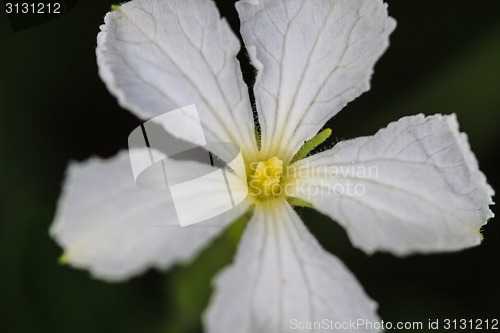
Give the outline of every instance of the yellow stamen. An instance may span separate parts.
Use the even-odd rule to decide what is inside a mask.
[[[251,168],[255,170],[249,178],[249,192],[254,196],[261,200],[280,196],[282,191],[280,182],[283,172],[283,161],[275,156],[265,161],[256,162]]]

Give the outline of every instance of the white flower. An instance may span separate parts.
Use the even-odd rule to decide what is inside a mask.
[[[457,250],[480,244],[480,228],[493,215],[489,208],[494,192],[479,169],[465,135],[459,132],[455,116],[405,117],[372,136],[339,142],[330,150],[299,159],[325,137],[324,133],[310,141],[343,106],[367,90],[375,62],[388,47],[388,37],[395,26],[382,0],[243,0],[236,5],[241,21],[241,33],[257,73],[254,90],[261,135],[260,150],[257,142],[251,105],[236,56],[240,43],[210,0],[133,0],[107,14],[98,38],[97,57],[101,76],[121,105],[145,120],[185,105],[196,104],[204,125],[207,141],[233,142],[242,149],[247,169],[241,180],[251,185],[248,197],[242,205],[216,218],[211,227],[176,228],[172,203],[159,191],[135,187],[126,151],[108,160],[94,159],[70,165],[51,234],[65,250],[64,260],[75,266],[88,269],[94,276],[108,280],[124,280],[151,267],[165,269],[194,257],[231,222],[253,206],[253,214],[243,235],[234,263],[217,277],[215,291],[203,321],[207,332],[225,333],[289,332],[293,323],[329,319],[339,322],[360,319],[377,321],[376,306],[352,275],[337,258],[323,250],[292,208],[291,203],[307,203],[344,226],[353,244],[369,253],[380,250],[398,255]],[[175,137],[190,141],[191,119],[180,119],[162,126]],[[362,193],[348,193],[330,189],[346,189],[350,183],[362,186]],[[375,168],[375,173],[345,172],[344,168],[364,170]],[[154,224],[169,225],[173,228],[151,228]],[[221,190],[213,188],[209,195],[217,196]],[[179,161],[181,167],[194,165]]]

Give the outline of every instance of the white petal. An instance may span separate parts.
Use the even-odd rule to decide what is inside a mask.
[[[449,116],[436,115],[427,117],[419,115],[401,118],[373,136],[359,138],[339,143],[332,149],[297,162],[295,174],[302,174],[296,182],[296,188],[288,187],[289,194],[310,202],[317,209],[345,226],[353,244],[370,253],[380,249],[402,255],[417,252],[430,252],[440,250],[456,250],[479,244],[481,240],[480,229],[493,214],[489,209],[494,191],[487,183],[484,175],[478,168],[477,160],[471,151],[465,134],[459,132],[455,115]]]
[[[70,164],[62,194],[59,200],[56,216],[49,232],[65,251],[64,260],[77,267],[89,269],[94,276],[109,280],[123,280],[152,267],[166,269],[178,262],[187,261],[199,252],[231,222],[245,211],[248,205],[243,203],[232,210],[208,221],[189,227],[180,227],[171,198],[165,190],[138,187],[135,183],[130,164],[128,152],[123,152],[108,160],[93,158],[85,162]],[[216,189],[212,191],[206,187],[198,194],[206,197],[207,191],[214,197],[225,194]],[[180,167],[197,167],[194,162],[178,162]],[[148,182],[156,182],[151,176]],[[165,181],[162,177],[159,182]]]
[[[117,7],[105,16],[105,22],[98,36],[97,57],[100,75],[111,92],[116,95],[121,105],[143,119],[149,119],[175,109],[193,104],[197,107],[204,128],[207,141],[233,142],[245,150],[256,149],[253,117],[246,87],[242,79],[238,61],[235,57],[240,48],[239,42],[224,19],[221,19],[217,9],[212,1],[196,0],[135,0]],[[179,119],[164,125],[172,134],[189,141],[192,119]]]
[[[312,138],[326,122],[346,104],[369,89],[369,81],[376,61],[388,46],[388,37],[395,26],[395,21],[388,17],[386,6],[381,0],[243,0],[236,5],[242,22],[241,32],[252,61],[258,72],[254,89],[259,118],[262,128],[262,147],[270,156],[283,151],[283,158],[291,158],[304,142]]]
[[[377,321],[376,304],[368,298],[355,278],[338,259],[325,251],[305,227],[300,219],[287,202],[283,201],[266,206],[257,204],[254,215],[245,231],[236,256],[235,262],[217,277],[214,295],[204,318],[206,332],[211,333],[254,333],[309,332],[313,330],[293,329],[296,322],[331,320],[335,322],[347,322],[358,319]]]

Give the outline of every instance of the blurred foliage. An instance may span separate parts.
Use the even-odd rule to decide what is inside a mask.
[[[93,279],[85,272],[56,264],[61,251],[48,235],[66,165],[71,159],[82,160],[92,155],[110,156],[126,146],[128,133],[140,123],[129,113],[119,108],[98,77],[95,59],[95,38],[112,1],[82,0],[71,11],[43,25],[13,33],[6,15],[0,14],[0,251],[0,332],[201,332],[200,315],[211,295],[211,277],[232,259],[244,222],[237,223],[211,247],[189,265],[163,273],[153,271],[123,284],[107,284]],[[466,0],[390,0],[390,14],[398,20],[398,27],[391,38],[391,47],[377,65],[371,90],[349,105],[327,125],[334,130],[330,144],[335,141],[373,133],[400,117],[417,113],[456,113],[462,128],[467,133],[481,166],[493,187],[500,187],[498,167],[500,100],[500,1],[484,0],[475,5]],[[498,258],[500,247],[500,228],[494,219],[484,228],[485,242],[477,248],[457,253],[398,258],[385,254],[367,256],[352,246],[342,228],[310,209],[304,208],[298,210],[325,248],[339,256],[359,279],[370,296],[379,302],[381,318],[391,321],[405,320],[426,322],[430,318],[498,318],[500,311],[500,296]],[[219,8],[236,30],[239,26],[230,1],[218,1]]]

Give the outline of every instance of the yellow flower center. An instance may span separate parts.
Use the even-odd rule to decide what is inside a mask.
[[[283,172],[283,161],[275,156],[265,161],[256,162],[252,163],[251,169],[255,170],[248,180],[249,193],[258,199],[263,200],[277,197],[281,195],[282,191],[280,183]]]

